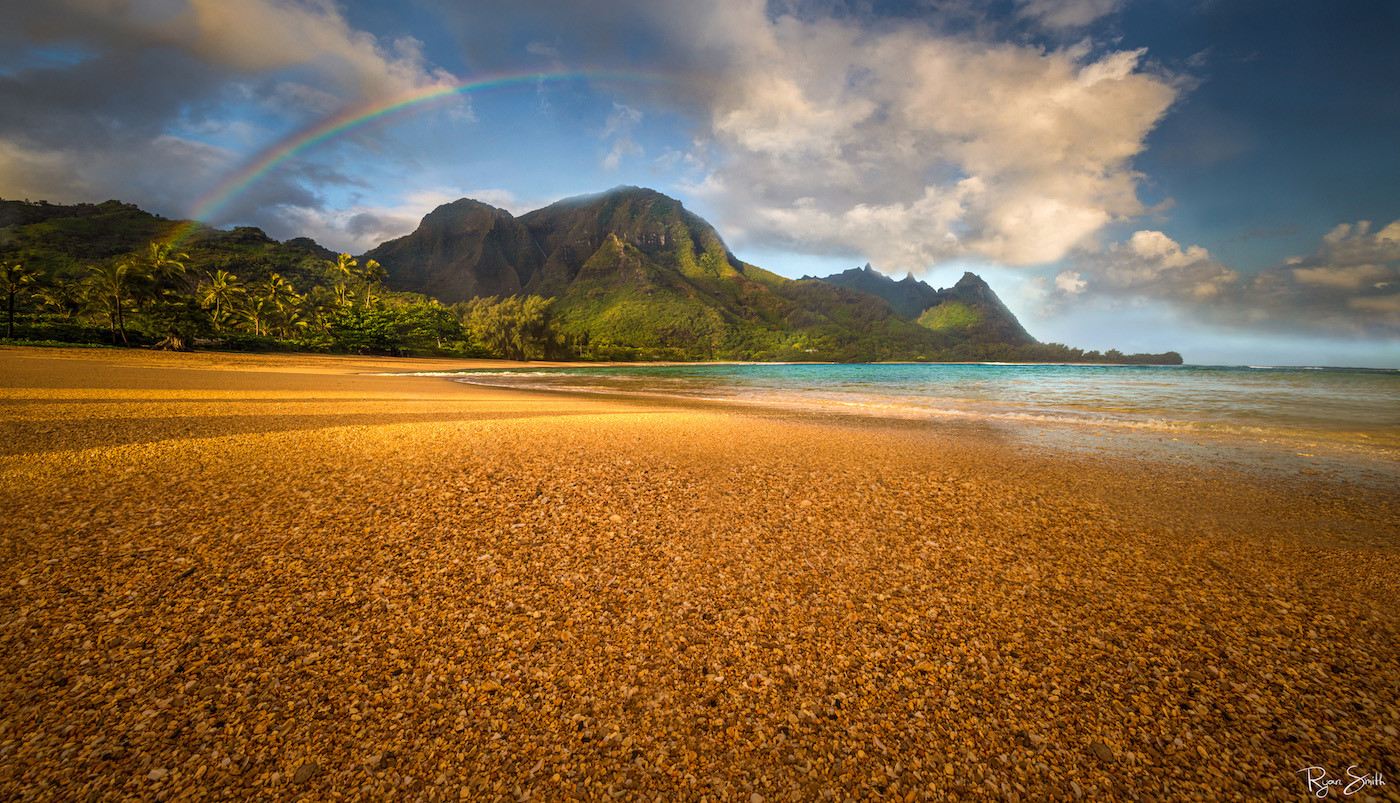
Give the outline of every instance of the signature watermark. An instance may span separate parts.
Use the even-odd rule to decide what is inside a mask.
[[[1386,782],[1381,772],[1359,773],[1357,764],[1347,768],[1345,777],[1330,777],[1327,769],[1319,766],[1311,766],[1296,771],[1303,775],[1308,792],[1318,798],[1327,798],[1334,789],[1344,796],[1350,796],[1370,786],[1385,786]]]

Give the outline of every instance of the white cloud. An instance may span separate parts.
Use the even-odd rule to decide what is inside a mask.
[[[632,132],[643,120],[643,113],[625,104],[614,102],[612,111],[609,115],[600,138],[612,141],[612,147],[602,166],[608,170],[616,170],[624,155],[642,155],[644,151],[642,147],[632,139]]]
[[[1081,278],[1081,274],[1076,271],[1062,271],[1055,277],[1054,286],[1065,294],[1076,295],[1083,293],[1087,287],[1087,283]]]
[[[558,47],[552,46],[542,42],[532,41],[526,45],[526,52],[532,55],[538,56],[556,62],[561,59],[562,54]]]
[[[1037,48],[946,38],[915,24],[872,32],[845,20],[752,19],[729,35],[730,65],[710,103],[708,131],[727,157],[717,165],[709,186],[725,191],[708,199],[723,211],[722,231],[739,225],[755,243],[863,255],[885,273],[924,272],[933,262],[974,255],[1012,265],[1039,265],[1060,259],[1073,249],[1090,246],[1104,225],[1143,213],[1131,160],[1178,94],[1171,80],[1140,70],[1142,51],[1114,52],[1092,59],[1083,48],[1045,52]]]
[[[1212,259],[1207,249],[1195,245],[1185,248],[1160,231],[1142,230],[1133,234],[1126,243],[1114,243],[1100,253],[1081,256],[1075,263],[1088,269],[1086,284],[1091,289],[1108,294],[1126,297],[1136,296],[1159,299],[1203,299],[1218,296],[1222,291],[1236,286],[1240,277],[1238,273]]]
[[[1117,11],[1125,4],[1125,0],[1016,0],[1018,12],[1023,16],[1034,20],[1051,29],[1068,29],[1081,28]]]
[[[1174,241],[1160,231],[1145,230],[1134,233],[1128,242],[1129,250],[1145,261],[1155,262],[1158,270],[1165,268],[1177,268],[1204,261],[1209,259],[1209,253],[1201,246],[1191,246],[1184,250]]]
[[[1376,286],[1394,278],[1394,271],[1383,265],[1369,264],[1343,267],[1329,266],[1306,268],[1293,268],[1291,272],[1295,281],[1300,284],[1321,286],[1352,290],[1358,290],[1368,285]]]
[[[1375,232],[1371,232],[1372,222],[1363,220],[1355,224],[1340,224],[1324,237],[1324,245],[1314,254],[1304,258],[1297,263],[1302,265],[1323,264],[1330,266],[1356,266],[1368,263],[1385,263],[1400,260],[1400,220],[1395,221]]]
[[[1072,260],[1077,270],[1061,272],[1052,289],[1042,282],[1040,303],[1048,310],[1058,309],[1069,295],[1082,293],[1097,299],[1143,299],[1170,303],[1194,317],[1218,325],[1298,332],[1309,331],[1334,335],[1400,338],[1400,261],[1400,220],[1374,232],[1368,221],[1341,224],[1325,235],[1314,253],[1286,259],[1283,263],[1246,277],[1214,260],[1205,248],[1194,246],[1184,248],[1161,231],[1145,230],[1134,233],[1126,242],[1113,244],[1099,252],[1079,254]],[[1073,281],[1060,281],[1072,274]]]
[[[450,80],[446,74],[433,74],[425,68],[420,42],[405,38],[386,43],[366,32],[353,29],[332,1],[317,0],[189,0],[183,13],[159,24],[138,27],[176,47],[183,48],[200,59],[246,73],[267,72],[308,65],[322,76],[331,79],[342,93],[359,98],[391,97],[434,82]]]
[[[523,19],[548,20],[565,62],[625,70],[657,68],[687,79],[667,88],[637,87],[626,101],[635,108],[676,110],[697,121],[696,137],[706,145],[708,175],[693,177],[685,188],[700,195],[735,248],[792,250],[866,258],[886,273],[924,272],[936,263],[964,256],[1023,266],[1054,262],[1076,248],[1093,246],[1104,225],[1143,214],[1132,160],[1180,92],[1176,79],[1146,70],[1144,51],[1095,52],[1087,45],[1055,49],[991,40],[986,12],[969,3],[940,4],[920,21],[854,13],[834,18],[823,4],[777,4],[759,0],[595,0],[535,0],[511,12],[474,0],[428,0],[454,21],[454,31],[473,51],[521,67]],[[1118,0],[1036,0],[1024,3],[1020,12],[1049,26],[1096,20],[1118,7]],[[967,22],[956,35],[942,33],[936,26],[948,15]]]

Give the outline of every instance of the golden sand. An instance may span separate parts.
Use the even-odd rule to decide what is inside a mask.
[[[1400,681],[1396,600],[1400,598],[1400,503],[1392,489],[1319,475],[1260,475],[1117,453],[1033,448],[1003,432],[476,388],[438,378],[365,376],[363,372],[432,370],[440,361],[2,348],[0,368],[0,798],[18,800],[1028,800],[1304,800],[1307,774],[1383,773],[1347,800],[1400,799]]]

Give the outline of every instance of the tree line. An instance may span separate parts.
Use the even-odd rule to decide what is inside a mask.
[[[15,342],[108,342],[114,346],[152,346],[182,351],[194,347],[252,350],[294,350],[349,353],[410,354],[538,359],[568,357],[552,300],[537,297],[481,298],[448,307],[423,295],[388,290],[384,269],[373,259],[363,263],[346,253],[302,271],[301,285],[275,272],[249,283],[223,267],[199,272],[189,268],[190,257],[169,243],[151,242],[146,249],[86,266],[75,276],[48,276],[16,259],[0,262],[0,288],[6,295],[6,339]]]

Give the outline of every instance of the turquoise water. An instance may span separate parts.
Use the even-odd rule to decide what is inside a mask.
[[[700,365],[579,366],[566,368],[460,372],[448,375],[462,382],[506,387],[582,391],[627,395],[684,397],[820,411],[930,419],[965,419],[1087,426],[1105,428],[1316,438],[1389,446],[1400,445],[1400,371],[1371,369],[1007,364],[706,364]]]

